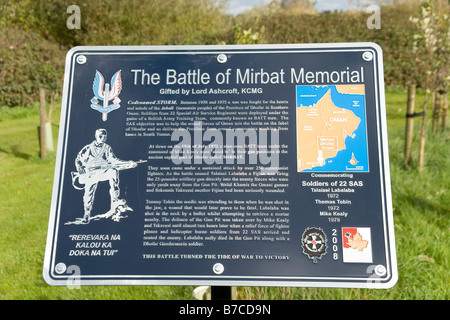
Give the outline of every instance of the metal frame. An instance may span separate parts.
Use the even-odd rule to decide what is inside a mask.
[[[267,54],[274,53],[316,52],[373,51],[375,67],[375,78],[377,106],[377,125],[379,134],[378,141],[380,149],[379,160],[383,202],[382,207],[387,211],[383,213],[383,223],[386,237],[385,242],[388,265],[386,277],[378,278],[372,283],[367,283],[367,278],[317,277],[261,277],[209,275],[201,276],[153,276],[149,275],[135,276],[119,275],[115,277],[109,276],[80,276],[80,285],[200,285],[223,286],[277,286],[300,287],[330,287],[353,288],[390,288],[396,283],[398,276],[397,271],[390,183],[387,131],[384,88],[382,52],[381,48],[373,43],[333,43],[329,44],[294,44],[272,45],[230,45],[196,46],[95,46],[76,47],[67,52],[60,125],[50,216],[49,222],[43,274],[45,281],[52,285],[67,285],[67,275],[61,276],[54,273],[55,263],[53,257],[55,249],[59,222],[61,187],[64,183],[64,173],[66,148],[70,129],[67,123],[71,113],[71,95],[73,83],[73,70],[76,58],[83,54],[97,54],[101,55],[116,54],[193,54],[246,53],[250,54],[261,53]]]

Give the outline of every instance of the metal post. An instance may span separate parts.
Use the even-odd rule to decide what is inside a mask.
[[[47,147],[46,146],[46,107],[45,94],[45,90],[42,88],[40,88],[40,141],[40,156],[43,160],[46,156]]]
[[[211,300],[232,300],[232,287],[228,286],[211,286]]]

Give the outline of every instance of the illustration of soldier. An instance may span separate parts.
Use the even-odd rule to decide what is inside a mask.
[[[77,172],[72,172],[72,184],[76,190],[84,190],[83,202],[84,204],[84,214],[83,218],[79,218],[75,221],[66,223],[67,224],[86,224],[93,220],[98,220],[104,218],[111,218],[115,221],[119,221],[127,216],[120,215],[126,211],[132,211],[124,199],[120,199],[119,176],[119,171],[122,170],[134,168],[140,163],[146,162],[146,160],[134,161],[124,161],[117,158],[114,154],[111,147],[105,143],[107,136],[107,131],[104,129],[98,129],[95,133],[95,140],[81,149],[76,158],[75,163]],[[103,214],[91,217],[95,194],[98,183],[104,181],[108,181],[110,187],[109,192],[111,200],[110,205],[110,210]]]

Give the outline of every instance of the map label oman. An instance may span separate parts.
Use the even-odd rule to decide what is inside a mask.
[[[297,156],[298,172],[324,165],[327,159],[335,157],[338,152],[346,148],[345,144],[345,140],[348,136],[352,137],[361,120],[350,110],[338,107],[332,102],[330,90],[313,106],[303,106],[297,107]]]

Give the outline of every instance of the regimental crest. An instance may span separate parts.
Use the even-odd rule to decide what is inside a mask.
[[[301,239],[303,252],[305,254],[311,259],[313,260],[313,263],[317,263],[317,259],[321,259],[322,256],[326,254],[327,244],[326,236],[322,229],[313,227],[311,228],[307,228],[304,232]]]
[[[111,84],[105,83],[104,77],[100,72],[96,70],[96,74],[93,83],[93,92],[95,96],[91,100],[91,108],[98,111],[102,113],[102,120],[106,122],[108,113],[119,108],[121,100],[118,97],[122,89],[121,70],[117,71],[113,76],[111,80]],[[112,102],[110,105],[110,101]]]

